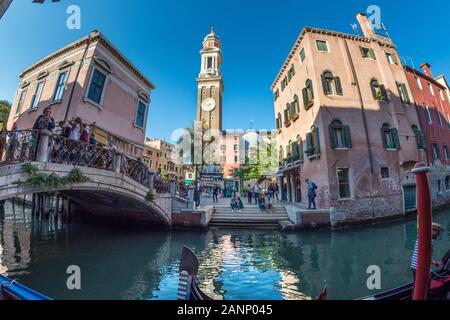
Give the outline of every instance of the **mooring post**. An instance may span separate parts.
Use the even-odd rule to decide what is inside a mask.
[[[427,173],[431,170],[423,163],[418,163],[411,172],[416,175],[417,195],[418,223],[419,223],[418,240],[418,256],[416,276],[413,300],[427,300],[428,292],[430,283],[432,248],[432,206],[429,183]]]
[[[37,147],[36,161],[41,162],[48,162],[49,160],[49,143],[50,137],[52,134],[50,131],[46,130],[41,130],[39,133],[39,140],[38,138],[39,143]]]

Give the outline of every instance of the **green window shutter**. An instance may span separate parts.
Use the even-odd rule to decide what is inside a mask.
[[[333,124],[330,124],[329,127],[329,131],[330,145],[331,149],[335,149],[337,148],[337,144],[334,133],[334,128]]]
[[[302,94],[303,98],[304,106],[307,106],[309,101],[308,100],[308,94],[307,89],[306,87],[302,89]]]
[[[360,47],[360,51],[363,58],[367,57],[366,56],[364,50],[364,48],[360,46],[359,49]]]
[[[321,154],[320,139],[319,134],[319,130],[316,126],[313,131],[313,139],[314,153],[315,155],[319,155]]]
[[[418,130],[419,138],[419,149],[426,150],[427,148],[425,137],[424,131],[422,130]]]
[[[337,76],[334,78],[336,90],[337,95],[338,95],[342,96],[343,94],[342,86],[341,84],[340,77]]]
[[[381,93],[385,101],[387,102],[389,101],[388,98],[387,92],[385,87],[384,85],[380,85],[380,87]]]
[[[299,148],[300,160],[302,160],[303,162],[304,158],[304,148],[303,141],[299,141]]]
[[[388,149],[389,148],[388,143],[386,138],[385,129],[383,126],[381,129],[381,135],[383,143],[383,145],[384,149]]]
[[[306,154],[309,156],[313,155],[313,140],[312,133],[307,133],[306,138]]]
[[[376,101],[377,97],[376,90],[374,85],[375,83],[376,82],[372,81],[371,80],[370,85],[373,96],[373,97]]]
[[[321,75],[323,90],[325,95],[328,95],[332,93],[330,92],[329,92],[328,88],[328,84],[326,80],[324,75],[323,74]]]
[[[346,146],[348,148],[352,148],[352,142],[351,138],[350,127],[348,126],[344,126],[343,130],[344,130],[345,147]]]
[[[409,105],[410,101],[410,100],[406,85],[404,84],[402,84],[403,89],[405,94],[406,99],[406,103],[408,103]]]
[[[395,128],[393,128],[392,130],[391,128],[391,132],[394,143],[394,145],[397,150],[401,150],[400,142],[398,132],[399,131]]]

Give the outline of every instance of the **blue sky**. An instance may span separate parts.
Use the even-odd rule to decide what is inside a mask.
[[[431,63],[435,75],[445,73],[450,75],[449,43],[448,39],[450,2],[441,0],[413,1],[309,1],[297,0],[261,1],[155,0],[61,0],[60,4],[47,3],[43,5],[33,4],[31,0],[15,0],[0,22],[0,99],[12,100],[18,84],[18,75],[23,69],[51,52],[88,33],[93,29],[99,30],[147,76],[158,87],[153,93],[149,116],[147,135],[168,138],[174,129],[187,126],[196,116],[196,87],[195,78],[199,72],[200,65],[199,53],[203,39],[213,24],[223,43],[225,90],[223,104],[224,128],[248,128],[252,122],[255,129],[269,129],[274,126],[273,103],[270,86],[303,26],[310,26],[352,33],[351,24],[356,22],[356,13],[365,11],[369,5],[375,4],[381,7],[382,19],[399,50],[401,56],[411,56],[417,66],[425,60]],[[70,30],[66,28],[66,7],[72,4],[80,5],[82,14],[82,30]]]

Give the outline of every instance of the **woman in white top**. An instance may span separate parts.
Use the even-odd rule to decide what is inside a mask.
[[[82,128],[82,122],[80,118],[78,118],[80,117],[76,118],[73,124],[69,139],[73,141],[78,141],[80,136],[81,126]]]

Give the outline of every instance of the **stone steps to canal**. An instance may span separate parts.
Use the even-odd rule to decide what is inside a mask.
[[[280,206],[275,207],[271,210],[262,210],[255,206],[246,207],[239,212],[237,211],[233,212],[229,206],[215,206],[215,210],[209,223],[209,227],[228,228],[259,229],[281,229],[286,230],[291,229],[295,226],[289,220],[285,207]]]

